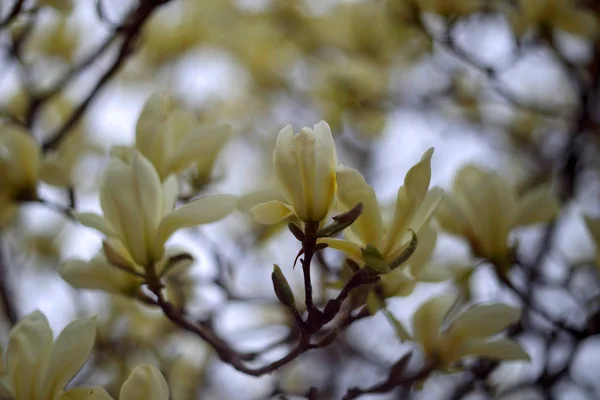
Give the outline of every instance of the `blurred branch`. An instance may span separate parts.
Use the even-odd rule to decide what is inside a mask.
[[[6,318],[10,324],[12,326],[16,324],[18,320],[18,312],[11,292],[10,283],[8,280],[8,275],[6,259],[4,252],[4,241],[2,236],[0,236],[0,301],[2,304],[3,311]]]
[[[63,125],[53,132],[43,144],[44,151],[55,149],[62,141],[71,128],[77,123],[89,107],[96,96],[100,91],[120,69],[121,67],[129,58],[133,54],[137,39],[145,22],[158,7],[168,2],[170,0],[146,0],[140,2],[140,6],[131,13],[114,33],[113,37],[109,37],[94,53],[79,66],[66,75],[63,79],[67,82],[80,72],[80,68],[84,68],[88,66],[104,52],[109,47],[119,34],[123,33],[123,38],[118,53],[111,66],[101,75],[96,84],[87,96],[73,112]],[[46,96],[46,98],[53,95],[58,89],[54,88]]]

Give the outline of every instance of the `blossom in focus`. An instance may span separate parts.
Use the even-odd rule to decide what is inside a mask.
[[[456,303],[456,296],[452,294],[446,294],[431,299],[422,304],[413,317],[414,334],[412,338],[421,345],[427,361],[433,364],[438,369],[449,369],[463,358],[469,356],[475,356],[497,360],[529,360],[529,356],[517,342],[507,338],[492,338],[520,319],[521,311],[501,303],[485,304],[476,304],[449,321],[445,321],[449,313]]]
[[[284,195],[286,202],[275,200],[259,204],[251,209],[258,222],[265,224],[274,224],[294,214],[303,222],[320,222],[327,217],[335,195],[336,187],[336,177],[337,155],[335,145],[329,125],[325,121],[321,121],[312,128],[302,128],[299,134],[294,134],[292,127],[288,125],[279,132],[273,156],[274,169],[280,188]]]
[[[153,164],[163,182],[170,174],[178,174],[191,167],[195,167],[195,179],[208,181],[215,161],[226,142],[231,138],[232,130],[230,125],[206,126],[201,126],[195,115],[191,112],[175,106],[173,99],[159,94],[153,94],[146,102],[138,119],[136,130],[136,141],[135,148]],[[115,147],[113,154],[127,161],[131,159],[134,149]]]
[[[369,245],[380,254],[383,261],[388,264],[392,263],[404,254],[412,242],[410,230],[414,232],[418,239],[428,236],[428,240],[423,241],[423,250],[430,249],[435,241],[435,233],[429,232],[424,236],[432,216],[442,199],[443,191],[437,187],[429,189],[431,174],[431,160],[433,153],[433,149],[428,149],[418,162],[407,173],[403,184],[398,191],[393,217],[389,220],[384,222],[378,201],[372,187],[368,185],[362,175],[356,170],[349,168],[340,168],[337,172],[337,197],[341,211],[347,211],[359,203],[363,203],[363,212],[353,224],[344,231],[344,239],[328,238],[319,239],[320,242],[326,243],[331,247],[342,251],[361,266],[365,264],[363,250]],[[414,276],[418,275],[417,265],[422,267],[423,263],[418,262],[410,273]]]
[[[442,228],[449,233],[463,237],[468,240],[475,255],[479,257],[486,258],[506,267],[510,262],[512,252],[510,248],[509,235],[513,229],[549,221],[557,215],[559,208],[557,201],[544,187],[531,190],[519,196],[514,188],[496,173],[483,170],[473,165],[467,165],[460,170],[453,184],[452,193],[447,195],[437,211],[436,216]]]
[[[112,158],[104,173],[100,188],[100,201],[104,216],[93,213],[76,213],[75,217],[82,224],[95,229],[106,235],[103,246],[105,255],[109,262],[123,268],[137,270],[141,272],[163,259],[165,243],[174,232],[180,229],[213,222],[221,219],[233,211],[236,205],[236,196],[223,194],[207,196],[196,200],[174,210],[178,194],[178,182],[174,176],[170,176],[162,183],[156,170],[149,160],[139,153],[135,151],[130,165],[117,158]]]
[[[65,387],[83,366],[89,356],[94,344],[96,328],[94,317],[79,318],[68,325],[54,341],[52,331],[45,316],[40,311],[35,311],[24,318],[16,324],[10,332],[6,355],[6,375],[0,383],[16,400],[59,400],[74,399],[74,392],[94,390],[90,388],[78,388],[64,391]]]

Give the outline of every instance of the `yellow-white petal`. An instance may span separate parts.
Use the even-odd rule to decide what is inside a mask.
[[[341,251],[358,264],[362,266],[364,262],[362,258],[361,246],[357,243],[342,239],[332,238],[320,238],[317,243],[325,243],[331,248]]]
[[[463,351],[463,356],[469,356],[467,355],[482,357],[497,360],[515,360],[529,361],[530,357],[528,354],[519,344],[512,340],[508,339],[501,339],[487,342],[483,341],[473,341],[466,344]]]
[[[99,215],[94,213],[83,212],[81,213],[75,212],[73,214],[76,220],[83,225],[97,230],[107,236],[116,236],[116,233],[110,224],[106,219]]]
[[[262,224],[275,224],[293,215],[293,211],[290,206],[282,202],[277,200],[265,202],[252,207],[250,211],[252,212],[256,221]]]
[[[434,350],[439,337],[442,324],[446,316],[457,300],[457,296],[453,294],[446,294],[440,296],[434,297],[423,303],[415,313],[413,317],[414,335],[414,339],[422,345],[426,354],[430,354]]]
[[[96,257],[89,262],[85,262],[80,260],[71,260],[64,262],[60,270],[60,276],[73,287],[83,289],[100,290],[116,294],[129,294],[143,283],[142,279],[119,269],[109,264],[103,257],[99,258]]]
[[[50,398],[58,397],[62,390],[84,365],[90,354],[94,345],[96,329],[95,317],[84,317],[76,320],[71,323],[63,330],[54,343],[46,370],[42,392],[51,396]]]
[[[152,246],[154,243],[154,235],[163,216],[163,188],[158,173],[152,164],[143,155],[135,154],[132,165],[134,177],[134,182],[136,186],[138,206],[142,212],[142,220],[137,222],[143,225],[144,239],[145,244],[144,246],[149,254],[152,250]]]
[[[521,316],[521,310],[501,303],[494,304],[479,304],[473,306],[459,315],[449,328],[447,335],[451,337],[458,337],[467,338],[471,337],[482,338],[492,336],[497,334],[519,320]]]
[[[523,197],[518,200],[515,218],[513,222],[514,226],[525,226],[543,222],[547,222],[554,218],[559,213],[559,206],[558,202],[545,187],[543,187],[526,193]]]
[[[193,201],[185,205],[166,215],[161,222],[158,228],[155,249],[162,251],[164,244],[168,239],[176,230],[214,222],[223,218],[232,212],[236,208],[237,197],[233,195],[219,194],[204,197]]]
[[[160,94],[153,94],[147,100],[140,114],[136,127],[136,146],[145,157],[153,164],[161,178],[165,178],[169,173],[169,164],[171,160],[173,152],[173,139],[167,123],[171,106],[171,99]]]
[[[68,186],[72,183],[70,177],[69,171],[62,165],[58,159],[54,158],[46,158],[43,162],[40,171],[40,180],[50,185],[64,187]]]
[[[359,203],[363,203],[363,212],[355,222],[348,228],[355,236],[361,240],[361,244],[364,248],[368,243],[381,251],[383,244],[383,224],[378,202],[373,188],[368,185],[362,175],[357,171],[353,169],[344,167],[336,170],[337,190],[337,198],[343,207],[342,211],[344,212],[351,209]]]
[[[437,242],[437,231],[429,224],[421,228],[417,235],[418,240],[418,244],[416,249],[407,262],[409,265],[410,273],[413,277],[418,278],[429,260]]]
[[[129,377],[123,385],[120,394],[120,400],[169,400],[169,389],[163,376],[156,367],[149,365],[140,365],[134,369]]]
[[[100,187],[100,200],[102,209],[104,213],[104,217],[112,227],[118,239],[122,241],[129,250],[138,264],[143,265],[147,264],[147,250],[145,246],[145,225],[143,221],[143,213],[137,197],[138,190],[134,179],[133,168],[114,157],[106,167]]]
[[[471,229],[468,217],[463,211],[459,204],[451,195],[446,195],[436,211],[435,215],[442,229],[451,234],[467,237]]]
[[[106,390],[100,387],[79,387],[68,390],[58,397],[58,400],[114,400],[106,391]]]
[[[171,171],[178,172],[183,170],[195,162],[197,175],[203,177],[208,177],[212,171],[212,167],[222,148],[231,137],[232,133],[232,129],[230,125],[218,125],[220,126],[196,127],[178,147],[175,152],[171,165]]]
[[[36,392],[39,392],[39,386],[35,385],[36,381],[41,384],[38,378],[42,376],[52,348],[53,335],[46,318],[41,312],[35,311],[22,319],[10,332],[7,349],[7,367],[10,378],[11,391],[17,399],[30,399],[34,397]]]
[[[419,162],[414,165],[408,172],[405,177],[404,184],[398,191],[396,205],[393,220],[386,238],[383,250],[383,254],[390,254],[393,248],[397,247],[401,241],[414,217],[426,196],[430,182],[431,174],[431,160],[433,153],[433,148],[430,148],[424,153]]]

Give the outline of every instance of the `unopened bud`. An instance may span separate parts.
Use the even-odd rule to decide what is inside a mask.
[[[295,309],[295,298],[293,293],[283,273],[278,265],[274,263],[273,271],[271,276],[275,293],[279,301],[286,307],[291,309]]]

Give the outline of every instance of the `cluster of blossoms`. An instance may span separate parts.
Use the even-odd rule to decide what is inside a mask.
[[[467,238],[475,257],[490,261],[502,275],[510,270],[513,251],[510,234],[515,228],[551,220],[559,209],[546,188],[518,195],[500,176],[469,165],[459,172],[452,194],[446,195],[440,187],[430,187],[433,148],[428,150],[407,172],[391,214],[380,205],[374,190],[357,170],[339,164],[335,144],[329,125],[323,121],[296,134],[288,125],[278,135],[272,159],[282,200],[271,200],[255,205],[251,210],[258,222],[265,224],[288,222],[290,230],[303,245],[305,286],[310,285],[310,256],[330,246],[346,256],[346,267],[332,286],[350,292],[351,309],[364,307],[373,315],[382,309],[391,320],[401,340],[418,342],[423,351],[428,369],[452,372],[467,355],[500,360],[528,360],[528,355],[514,340],[496,336],[520,318],[520,310],[500,303],[467,305],[465,298],[449,292],[424,302],[414,315],[412,334],[387,310],[386,298],[410,295],[418,283],[437,280],[428,263],[436,242],[436,223],[447,232]],[[190,173],[194,183],[207,180],[217,154],[230,136],[230,126],[200,127],[192,114],[174,106],[171,100],[156,94],[147,101],[137,124],[135,147],[115,147],[100,184],[99,195],[103,214],[70,212],[77,221],[104,234],[101,250],[90,261],[70,260],[63,264],[60,275],[74,287],[97,290],[148,300],[146,288],[157,297],[156,304],[166,304],[162,292],[169,275],[181,264],[190,265],[191,256],[184,250],[166,245],[175,230],[219,221],[238,207],[238,197],[225,194],[204,196],[177,207],[183,175]],[[96,332],[94,318],[81,318],[69,325],[53,343],[52,333],[44,316],[36,311],[17,324],[11,333],[2,374],[2,390],[15,399],[110,399],[104,389],[83,387],[64,390],[91,353]],[[8,177],[14,203],[35,198],[41,153],[30,136],[7,129],[0,138],[11,156],[2,158],[2,176]],[[333,318],[339,309],[333,300],[322,312],[313,305],[310,290],[305,290],[308,319],[303,321],[295,308],[294,296],[279,267],[274,267],[273,280],[276,296],[287,308],[296,312],[304,329],[311,334]],[[143,365],[135,369],[122,387],[120,399],[167,399],[170,393],[165,380],[155,366]],[[34,163],[23,168],[21,155],[26,153]],[[453,274],[436,273],[443,281]],[[594,233],[595,221],[587,220]]]

